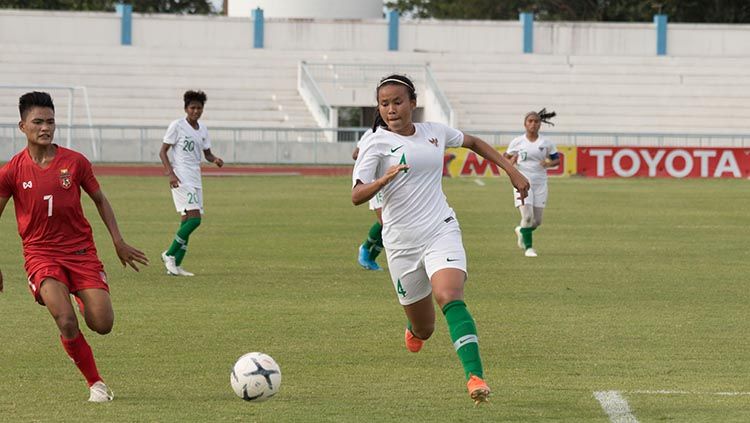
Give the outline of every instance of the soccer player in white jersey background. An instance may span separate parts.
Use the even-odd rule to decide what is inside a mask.
[[[369,200],[369,208],[375,212],[376,216],[376,221],[371,227],[365,240],[358,248],[358,262],[364,269],[378,271],[382,270],[375,260],[383,249],[382,234],[382,193],[379,192]],[[374,132],[369,128],[361,138],[352,154],[352,158],[356,161],[360,150],[367,141],[369,136]]]
[[[442,191],[442,173],[445,148],[462,146],[470,149],[505,170],[522,199],[530,186],[525,177],[491,146],[478,138],[438,123],[413,123],[412,114],[416,107],[416,95],[413,83],[406,76],[392,75],[382,79],[377,88],[378,111],[373,134],[362,147],[353,171],[352,201],[356,205],[363,204],[379,192],[383,194],[383,239],[390,273],[398,298],[404,309],[408,320],[405,336],[406,348],[417,353],[434,331],[435,319],[434,299],[444,314],[455,349],[464,369],[469,394],[476,403],[485,402],[491,391],[484,379],[475,323],[463,300],[467,263],[458,222]]]
[[[524,120],[525,134],[512,140],[504,154],[527,178],[532,186],[524,203],[517,199],[519,193],[515,192],[515,205],[519,210],[521,217],[520,225],[515,228],[519,248],[523,249],[526,257],[537,257],[537,253],[532,246],[532,232],[541,225],[543,213],[548,197],[547,169],[556,166],[560,163],[559,155],[554,144],[539,133],[541,122],[552,124],[549,120],[557,114],[554,112],[547,112],[545,108],[538,112],[530,112],[526,114]]]
[[[178,276],[193,276],[193,274],[182,268],[182,262],[186,253],[190,234],[201,224],[201,217],[204,212],[200,164],[202,152],[207,161],[222,167],[224,163],[222,159],[212,154],[210,140],[206,126],[199,123],[206,100],[206,94],[201,91],[185,91],[183,98],[186,117],[172,122],[167,129],[159,155],[169,180],[176,211],[181,214],[181,224],[170,247],[161,254],[168,274]]]

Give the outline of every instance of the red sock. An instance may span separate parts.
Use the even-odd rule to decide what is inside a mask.
[[[86,379],[89,386],[93,385],[96,382],[102,380],[98,372],[93,354],[89,345],[86,341],[81,331],[75,338],[71,339],[60,338],[64,349]]]

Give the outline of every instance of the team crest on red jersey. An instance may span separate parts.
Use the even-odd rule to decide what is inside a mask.
[[[438,147],[438,140],[436,138],[433,138],[429,139],[429,142],[433,144],[436,147]]]
[[[69,189],[71,186],[71,176],[68,170],[69,169],[60,169],[60,183],[63,189]]]

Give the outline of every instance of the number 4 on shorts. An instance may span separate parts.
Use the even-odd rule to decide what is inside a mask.
[[[406,296],[406,292],[403,288],[400,279],[398,279],[397,282],[397,292],[400,296],[404,297]]]

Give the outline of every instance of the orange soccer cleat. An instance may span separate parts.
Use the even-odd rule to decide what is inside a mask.
[[[467,383],[468,393],[469,391],[470,396],[475,403],[476,406],[482,403],[487,402],[491,391],[487,384],[480,378],[474,375],[471,375]]]
[[[420,351],[424,344],[424,340],[418,338],[406,327],[405,334],[405,340],[406,348],[411,352],[415,353]]]

